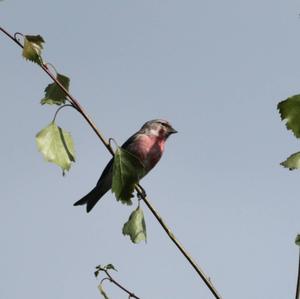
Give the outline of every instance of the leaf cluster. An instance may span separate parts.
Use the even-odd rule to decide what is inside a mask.
[[[95,277],[97,278],[100,272],[105,272],[111,270],[117,271],[117,270],[114,266],[114,265],[110,263],[111,264],[108,264],[104,266],[99,265],[95,267],[96,271],[94,273]]]

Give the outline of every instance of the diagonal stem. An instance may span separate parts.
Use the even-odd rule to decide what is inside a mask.
[[[40,66],[47,74],[61,89],[69,99],[69,102],[74,105],[74,107],[78,110],[88,123],[100,139],[104,145],[109,151],[112,155],[113,154],[113,150],[110,145],[105,139],[103,135],[101,133],[97,128],[95,124],[92,120],[84,110],[82,106],[80,105],[79,101],[77,101],[75,97],[72,96],[50,71],[45,63],[44,65],[40,65]],[[0,27],[0,30],[18,45],[23,49],[23,45],[2,27]]]
[[[221,299],[221,297],[209,279],[200,268],[188,253],[183,247],[174,235],[158,213],[154,208],[145,195],[143,189],[140,185],[136,185],[136,190],[139,195],[143,200],[154,216],[160,224],[165,231],[169,237],[201,278],[209,289],[216,299]],[[78,111],[84,118],[99,138],[104,145],[113,156],[114,152],[112,148],[109,143],[98,129],[95,124],[87,113],[77,100],[72,96],[48,69],[47,65],[39,65],[57,85],[58,85],[68,98],[70,102]],[[9,33],[0,26],[0,30],[21,47],[23,48],[23,45]]]
[[[138,297],[133,293],[127,289],[115,280],[110,274],[107,270],[104,270],[104,271],[108,277],[109,280],[114,284],[125,292],[129,295],[129,298],[132,298],[141,299]]]
[[[300,287],[300,246],[299,249],[299,255],[298,270],[297,283],[296,292],[295,299],[299,299]]]
[[[163,220],[159,214],[150,203],[147,198],[143,192],[143,187],[142,189],[140,185],[137,185],[136,188],[137,193],[141,196],[143,200],[152,213],[175,245],[188,261],[201,278],[204,282],[206,285],[217,299],[221,299],[221,296],[220,296],[210,280],[204,273],[203,271],[197,264],[182,245],[172,232],[170,229]]]

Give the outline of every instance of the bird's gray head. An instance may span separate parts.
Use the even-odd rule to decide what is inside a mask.
[[[145,134],[149,135],[153,135],[161,138],[166,139],[172,134],[177,133],[177,132],[171,125],[168,121],[161,119],[154,119],[156,120],[151,120],[147,122],[142,126],[141,131]]]

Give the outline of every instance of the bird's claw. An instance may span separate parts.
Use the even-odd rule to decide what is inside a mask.
[[[145,189],[141,186],[139,186],[140,190],[141,191],[137,193],[137,196],[139,200],[140,200],[146,197],[147,196],[146,193]]]

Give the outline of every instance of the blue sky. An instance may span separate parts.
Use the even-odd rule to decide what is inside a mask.
[[[88,111],[106,137],[113,137],[121,144],[146,121],[155,118],[167,118],[179,132],[168,140],[164,156],[158,165],[142,182],[150,199],[179,239],[213,282],[224,298],[263,299],[268,298],[279,299],[295,296],[298,250],[293,241],[299,230],[299,171],[289,172],[278,164],[288,156],[299,150],[299,142],[285,128],[276,109],[277,102],[299,92],[300,8],[298,1],[236,1],[96,1],[82,2],[56,1],[18,1],[6,0],[1,3],[0,17],[2,26],[11,32],[19,31],[25,34],[41,34],[46,41],[44,53],[45,60],[54,64],[59,71],[71,77],[71,91]],[[53,107],[43,107],[38,104],[49,79],[37,66],[24,60],[18,47],[1,34],[0,41],[1,116],[0,225],[1,246],[0,253],[0,299],[29,298],[100,298],[92,268],[99,264],[112,263],[120,270],[115,277],[142,298],[212,298],[211,294],[169,240],[149,211],[144,207],[148,233],[148,244],[134,245],[120,232],[132,209],[117,202],[109,192],[88,216],[83,208],[71,206],[93,187],[110,157],[106,150],[80,116],[69,108],[58,115],[57,123],[72,133],[76,147],[77,162],[64,178],[56,166],[45,162],[37,151],[34,139],[36,133],[50,122],[55,111]],[[106,284],[107,293],[113,298],[127,298],[117,289]]]

